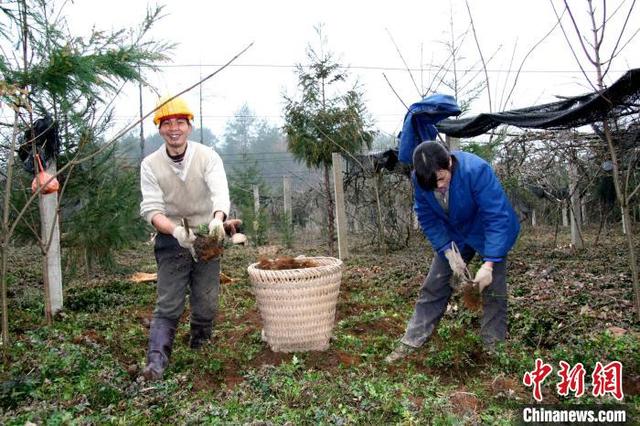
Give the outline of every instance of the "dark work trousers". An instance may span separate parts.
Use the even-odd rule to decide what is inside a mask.
[[[409,322],[401,342],[412,347],[421,347],[431,335],[445,312],[452,293],[450,282],[452,274],[448,261],[435,252],[429,272],[419,292],[419,296],[412,317]],[[506,258],[503,262],[494,263],[493,270],[493,282],[482,292],[483,306],[483,315],[481,323],[481,336],[485,347],[492,348],[496,342],[505,341],[507,329]],[[476,253],[466,246],[461,252],[464,262],[468,264]]]
[[[157,300],[153,317],[177,322],[184,311],[187,290],[189,290],[191,310],[191,326],[210,328],[215,318],[218,306],[220,259],[216,258],[206,262],[194,260],[189,250],[181,247],[173,236],[165,234],[157,233],[155,244],[155,255],[158,267],[157,292]]]

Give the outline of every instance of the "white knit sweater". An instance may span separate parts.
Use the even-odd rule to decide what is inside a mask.
[[[140,214],[151,224],[154,216],[159,213],[163,214],[177,225],[181,224],[181,218],[187,218],[192,226],[209,223],[215,211],[222,211],[226,216],[229,212],[230,204],[228,186],[223,164],[221,158],[213,149],[189,140],[184,159],[179,163],[173,162],[166,152],[166,148],[162,146],[156,151],[145,158],[141,165],[141,181],[142,201],[140,205]]]

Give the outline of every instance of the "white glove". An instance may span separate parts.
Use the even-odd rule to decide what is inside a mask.
[[[492,283],[493,277],[492,272],[493,268],[485,263],[480,268],[477,272],[475,277],[474,282],[478,284],[479,289],[480,293],[488,286]]]
[[[173,236],[178,242],[180,246],[189,250],[194,258],[196,258],[195,251],[193,244],[197,238],[191,229],[189,229],[189,233],[183,226],[176,226],[172,234]]]
[[[212,219],[208,226],[209,230],[209,235],[214,237],[216,240],[221,241],[225,238],[225,233],[223,223],[220,219],[216,218],[215,218],[213,219]]]
[[[449,263],[450,268],[455,276],[463,279],[467,276],[465,275],[466,269],[466,265],[460,254],[459,250],[447,249],[444,254]]]

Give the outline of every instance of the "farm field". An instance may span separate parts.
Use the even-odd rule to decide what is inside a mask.
[[[13,249],[9,279],[11,344],[7,362],[0,371],[0,423],[5,424],[102,424],[175,424],[190,423],[285,424],[513,424],[522,405],[534,403],[532,388],[521,383],[524,373],[533,370],[536,357],[553,366],[554,371],[541,386],[544,404],[617,403],[611,396],[591,397],[591,373],[596,363],[622,362],[624,402],[630,413],[640,405],[640,325],[634,319],[631,283],[622,235],[601,236],[599,245],[594,247],[595,235],[587,235],[587,249],[576,253],[568,246],[568,237],[561,235],[553,248],[553,229],[525,229],[512,255],[509,282],[510,323],[508,341],[493,354],[484,353],[479,336],[479,314],[464,307],[460,294],[455,296],[433,339],[406,360],[388,366],[383,361],[403,332],[432,255],[425,240],[415,236],[409,248],[384,255],[368,247],[353,248],[344,268],[334,333],[329,351],[289,354],[273,353],[261,339],[261,321],[245,268],[259,257],[258,248],[231,247],[224,253],[222,270],[234,281],[222,285],[219,313],[213,342],[198,352],[188,349],[188,312],[183,316],[164,381],[148,383],[138,377],[144,364],[149,324],[155,297],[154,283],[133,283],[127,279],[135,272],[155,272],[152,247],[144,244],[118,254],[118,268],[88,278],[79,275],[65,282],[65,310],[50,327],[44,324],[41,272],[36,251],[28,248]],[[560,360],[573,365],[582,362],[587,372],[584,397],[561,397],[556,390]],[[278,254],[322,255],[322,248],[295,247]]]

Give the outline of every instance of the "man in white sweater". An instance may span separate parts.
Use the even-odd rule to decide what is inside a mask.
[[[206,262],[195,260],[193,245],[195,238],[193,231],[182,226],[182,219],[186,218],[190,226],[194,228],[201,224],[207,224],[211,235],[215,235],[220,239],[224,238],[223,222],[228,214],[230,205],[227,181],[222,160],[213,149],[188,140],[192,127],[193,114],[181,97],[166,102],[161,100],[153,120],[166,144],[144,159],[141,165],[141,182],[142,198],[140,213],[157,231],[154,251],[158,267],[157,300],[150,329],[147,363],[142,375],[148,380],[159,380],[168,364],[179,319],[184,309],[187,290],[190,294],[191,314],[191,335],[190,346],[195,349],[200,348],[210,338],[218,304],[220,259],[216,258]]]

